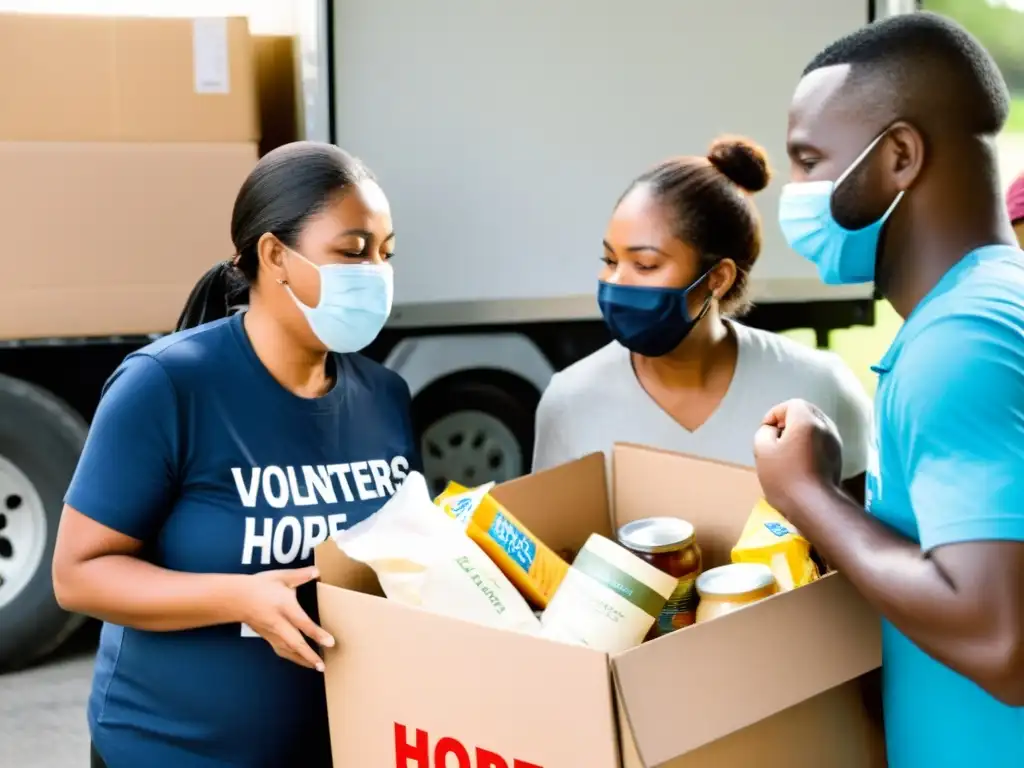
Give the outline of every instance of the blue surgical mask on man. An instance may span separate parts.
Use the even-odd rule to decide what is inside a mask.
[[[877,256],[882,228],[904,195],[902,190],[878,221],[856,230],[848,230],[836,221],[832,213],[832,200],[836,190],[874,149],[887,133],[883,132],[873,140],[836,181],[795,182],[785,185],[781,194],[779,213],[780,227],[791,248],[816,266],[822,281],[827,284],[849,284],[868,283],[874,281]]]
[[[598,287],[598,303],[606,324],[614,338],[628,350],[647,357],[659,357],[667,354],[679,346],[709,309],[712,296],[708,295],[697,315],[691,316],[688,306],[688,295],[710,275],[710,269],[686,288],[667,288],[627,285],[600,281]]]
[[[357,352],[368,346],[379,334],[389,317],[393,301],[393,269],[388,263],[339,264],[315,265],[296,251],[290,252],[317,270],[320,278],[320,297],[316,306],[307,306],[295,295],[290,286],[285,285],[290,295],[304,315],[313,333],[329,350],[339,353]]]

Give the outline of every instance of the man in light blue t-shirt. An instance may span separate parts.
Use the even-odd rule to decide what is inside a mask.
[[[1024,767],[1024,261],[1001,199],[992,140],[1006,121],[1009,97],[999,70],[977,41],[955,24],[932,14],[912,14],[875,23],[831,45],[806,68],[791,105],[788,140],[793,180],[782,192],[779,221],[792,248],[814,263],[826,284],[874,283],[906,322],[876,370],[875,446],[867,466],[867,513],[840,489],[841,443],[833,426],[817,407],[802,401],[785,402],[770,412],[756,438],[757,469],[768,500],[792,521],[883,615],[883,697],[889,764],[895,768]]]

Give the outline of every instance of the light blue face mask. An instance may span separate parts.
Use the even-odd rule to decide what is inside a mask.
[[[779,211],[779,222],[783,233],[791,248],[816,266],[822,281],[827,284],[852,284],[873,282],[875,276],[875,267],[882,228],[904,195],[902,190],[879,220],[860,229],[848,230],[836,222],[831,210],[831,204],[835,191],[871,152],[887,133],[883,132],[874,140],[836,181],[789,182],[782,190]]]
[[[390,264],[343,264],[315,265],[296,251],[290,251],[319,272],[320,280],[320,299],[315,307],[308,307],[293,293],[290,286],[285,285],[290,295],[304,315],[313,333],[329,350],[339,353],[357,352],[368,346],[379,334],[389,317],[393,301],[393,271]]]

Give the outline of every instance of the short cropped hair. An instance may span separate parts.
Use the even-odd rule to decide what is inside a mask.
[[[890,17],[865,26],[831,44],[817,55],[804,70],[804,75],[826,67],[847,64],[852,68],[851,81],[868,85],[874,103],[884,101],[893,118],[914,119],[951,126],[972,134],[991,135],[1003,130],[1009,112],[1010,96],[1005,80],[991,56],[978,40],[957,23],[935,13],[920,12]]]

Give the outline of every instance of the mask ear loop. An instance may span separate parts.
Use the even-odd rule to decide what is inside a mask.
[[[836,191],[849,175],[854,172],[863,161],[879,143],[889,132],[888,127],[868,144],[860,154],[840,176],[833,185],[833,190],[828,197],[828,208],[831,209],[831,198],[836,197]],[[906,189],[900,189],[899,193],[896,198],[882,216],[882,221],[888,219],[906,194]]]
[[[695,324],[699,322],[705,315],[709,309],[712,301],[715,297],[714,292],[710,291],[696,316],[689,318],[689,311],[687,301],[691,292],[705,281],[718,265],[718,261],[713,266],[708,269],[689,286],[685,291],[683,298],[683,305],[689,320]]]
[[[323,276],[321,272],[320,267],[311,261],[302,254],[289,246],[281,244],[290,257],[296,257],[307,264],[318,273],[320,284],[320,295],[318,299],[317,305],[313,306],[306,305],[294,292],[291,287],[288,279],[277,279],[276,281],[279,285],[283,286],[294,302],[302,310],[314,309],[319,306],[323,299]]]
[[[839,177],[835,182],[830,197],[830,211],[832,201],[831,199],[842,182],[846,180],[851,174],[889,132],[889,126],[874,139]],[[881,221],[886,221],[893,211],[905,195],[906,190],[901,190],[882,216]]]
[[[889,129],[888,127],[877,136],[871,142],[840,176],[836,180],[833,187],[833,193],[850,175],[863,161],[887,134]]]

